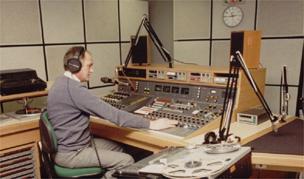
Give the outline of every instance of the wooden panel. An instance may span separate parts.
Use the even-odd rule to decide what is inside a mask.
[[[259,31],[236,31],[231,33],[231,55],[235,55],[236,51],[240,51],[248,68],[258,68],[260,64],[260,57],[261,37],[261,32]]]
[[[38,118],[26,119],[22,120],[24,121],[18,121],[13,123],[7,124],[1,124],[0,127],[0,136],[1,138],[6,136],[10,134],[21,133],[23,131],[33,130],[37,129],[38,131],[39,125],[38,120],[39,116],[36,117]]]
[[[1,149],[4,149],[26,144],[33,142],[37,142],[40,140],[40,136],[39,131],[37,128],[36,130],[32,130],[26,131],[16,132],[15,134],[11,135],[2,136],[1,139],[0,143]]]
[[[35,164],[34,172],[35,172],[35,177],[40,178],[40,157],[38,148],[37,144],[40,140],[39,126],[38,121],[39,116],[36,117],[38,118],[31,119],[27,119],[30,121],[18,121],[14,123],[6,124],[8,125],[2,124],[0,127],[0,153],[10,152],[11,151],[15,151],[19,149],[28,147],[32,147],[33,153],[33,160]]]
[[[30,142],[30,143],[23,145],[14,145],[17,147],[9,148],[4,150],[0,150],[0,153],[1,157],[6,157],[10,156],[11,157],[15,156],[17,158],[10,160],[4,167],[10,168],[6,171],[10,171],[12,173],[8,175],[19,175],[17,174],[23,175],[21,173],[28,170],[27,175],[31,175],[34,174],[36,179],[37,178],[41,178],[40,173],[40,160],[38,147],[36,142]],[[19,164],[23,162],[27,165],[21,165]],[[25,161],[24,157],[27,158],[28,161]],[[28,173],[32,169],[33,173]],[[35,168],[29,168],[33,166]],[[21,158],[19,160],[18,157],[19,157]],[[3,148],[2,144],[1,147]],[[0,159],[2,162],[3,160]],[[10,165],[6,165],[9,164],[10,162]],[[22,155],[19,154],[23,153],[22,154]],[[29,161],[33,160],[32,161],[32,162]],[[15,172],[15,173],[12,172],[16,171]],[[31,158],[28,157],[33,157]]]
[[[255,106],[261,105],[261,104],[253,89],[250,84],[248,80],[243,72],[241,72],[238,84],[238,89],[236,99],[235,109],[233,115],[233,119],[236,120],[236,115],[237,113],[248,109]],[[265,84],[266,69],[261,68],[263,69],[250,69],[250,73],[251,73],[256,83],[262,94],[264,94]]]
[[[253,153],[252,156],[252,162],[254,167],[256,168],[268,170],[290,171],[298,172],[300,171],[304,172],[304,165],[303,160],[304,162],[304,156],[292,155],[275,154],[263,153]]]

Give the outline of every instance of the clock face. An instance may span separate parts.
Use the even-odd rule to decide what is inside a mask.
[[[234,27],[238,25],[239,25],[243,18],[243,13],[241,9],[239,7],[235,6],[231,6],[227,8],[224,11],[223,16],[223,20],[226,26],[230,27]]]

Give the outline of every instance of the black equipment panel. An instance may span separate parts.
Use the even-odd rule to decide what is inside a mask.
[[[5,95],[16,94],[26,92],[40,91],[44,90],[47,86],[46,82],[45,82],[37,76],[37,75],[36,71],[28,68],[24,69],[1,70],[0,73],[0,91],[1,95]]]

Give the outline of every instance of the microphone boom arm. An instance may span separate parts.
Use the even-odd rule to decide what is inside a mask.
[[[277,132],[277,129],[275,128],[275,124],[278,120],[283,123],[286,116],[287,115],[282,114],[278,115],[274,115],[271,110],[260,90],[257,85],[248,68],[244,61],[243,57],[239,51],[236,52],[236,57],[232,55],[230,61],[229,71],[229,75],[227,83],[225,97],[223,107],[223,111],[221,118],[218,134],[219,134],[219,136],[218,140],[221,141],[226,141],[230,134],[229,133],[232,115],[233,108],[235,103],[235,99],[237,86],[237,83],[239,75],[239,70],[241,69],[243,70],[245,75],[256,95],[261,103],[267,114],[272,124],[272,127],[275,132]],[[288,91],[286,88],[284,91],[286,91],[288,96]],[[284,80],[286,80],[286,76],[287,75],[283,74],[285,78]]]
[[[137,44],[138,43],[139,35],[141,28],[144,27],[148,33],[149,36],[162,57],[164,61],[169,63],[169,68],[171,68],[173,67],[172,62],[172,58],[169,52],[164,48],[162,43],[158,37],[151,24],[148,19],[147,15],[144,15],[139,26],[135,36],[135,41],[134,46],[131,41],[131,46],[125,61],[124,67],[126,68],[127,67],[132,55],[134,48]]]

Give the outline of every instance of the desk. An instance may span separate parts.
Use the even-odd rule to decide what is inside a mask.
[[[167,146],[184,146],[190,144],[201,144],[204,139],[204,135],[200,135],[189,139],[184,140],[183,138],[176,138],[141,130],[134,129],[128,128],[124,128],[118,127],[106,121],[103,121],[92,117],[92,130],[95,135],[111,139],[119,142],[124,143],[147,150],[154,152],[157,152],[163,149]],[[255,153],[253,150],[252,157],[252,164],[255,166],[261,166],[267,169],[272,170],[291,171],[295,171],[299,172],[304,170],[304,156],[291,155],[271,154]],[[241,137],[243,145],[272,131],[271,125],[270,121],[267,121],[257,126],[245,124],[238,123],[236,122],[231,124],[231,132],[236,135]],[[294,120],[296,117],[289,117],[286,123],[277,125],[280,127]]]
[[[28,117],[23,119],[13,119],[10,121],[3,123],[1,123],[0,128],[0,157],[4,157],[10,154],[14,155],[21,151],[27,151],[31,157],[32,162],[28,166],[30,167],[29,170],[32,170],[32,174],[29,174],[29,176],[33,176],[36,178],[40,178],[40,159],[39,151],[37,143],[40,141],[39,126],[38,122],[39,114],[37,118],[37,116]],[[18,170],[14,174],[18,175],[18,172],[24,172],[24,170]],[[23,167],[26,168],[26,166]]]
[[[5,158],[8,156],[15,156],[17,159],[11,159],[5,164],[1,165],[2,170],[1,175],[7,173],[7,178],[8,176],[20,178],[21,176],[31,178],[40,178],[40,156],[38,146],[38,142],[40,141],[39,124],[38,122],[40,114],[30,116],[14,118],[15,113],[14,115],[6,115],[7,119],[3,119],[0,123],[0,155],[1,159]],[[46,90],[22,93],[3,96],[0,95],[0,103],[4,102],[22,99],[25,101],[25,106],[28,98],[34,97],[47,96],[48,90],[51,86],[51,82],[48,82]],[[19,156],[21,152],[24,156],[23,158]],[[15,164],[23,164],[20,166]],[[5,163],[2,159],[1,162]]]
[[[202,135],[185,140],[179,137],[175,137],[147,130],[143,130],[119,127],[107,121],[93,117],[92,118],[92,132],[98,136],[107,138],[130,145],[154,152],[157,152],[169,146],[184,146],[190,144],[200,144],[203,140],[204,136]],[[27,119],[15,121],[0,125],[0,154],[21,148],[31,146],[34,150],[35,169],[35,175],[40,177],[39,166],[40,168],[37,142],[40,140],[39,135],[39,127],[38,122],[39,116],[34,116]],[[258,153],[252,152],[252,164],[256,167],[272,170],[291,171],[304,171],[304,156],[263,153]],[[271,122],[267,121],[258,126],[254,126],[246,124],[233,123],[230,130],[236,135],[241,136],[243,145],[271,131]],[[292,117],[288,119],[286,123],[289,123],[295,119]]]

